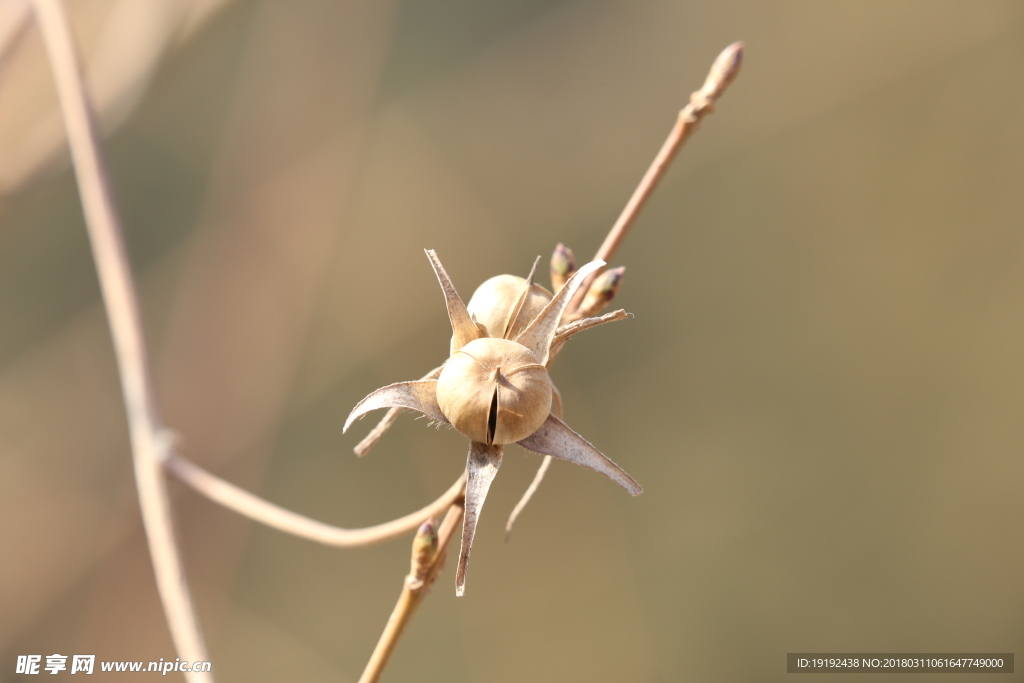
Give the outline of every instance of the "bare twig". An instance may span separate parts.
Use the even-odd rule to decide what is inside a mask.
[[[461,525],[464,509],[462,499],[451,505],[438,532],[438,542],[437,549],[431,561],[424,567],[416,568],[416,557],[417,547],[414,542],[414,567],[403,583],[402,591],[375,649],[358,683],[377,683],[405,628],[443,567],[450,539]]]
[[[656,156],[596,254],[594,260],[610,261],[648,199],[664,175],[677,152],[696,129],[703,117],[712,112],[714,103],[722,94],[738,73],[742,61],[743,43],[736,42],[726,48],[716,59],[703,86],[691,95],[689,104],[680,111],[675,124]],[[567,310],[570,314],[577,309],[589,289],[589,285],[599,273],[590,276],[578,290]]]
[[[512,529],[518,517],[530,501],[544,479],[553,459],[551,455],[545,455],[532,481],[510,514],[505,526],[505,540],[507,543],[510,538]]]
[[[179,656],[187,661],[209,661],[195,614],[175,541],[169,499],[161,464],[172,447],[159,415],[154,396],[134,286],[123,242],[120,220],[113,202],[106,167],[99,145],[91,106],[83,85],[70,29],[61,0],[32,0],[50,59],[64,118],[87,226],[112,335],[124,396],[141,511],[160,595],[173,641]],[[212,681],[211,675],[187,673],[188,680]]]
[[[383,542],[414,531],[425,520],[441,514],[462,496],[465,480],[465,473],[439,498],[422,509],[397,519],[375,526],[357,529],[345,529],[314,520],[271,503],[208,472],[177,453],[170,453],[165,465],[169,472],[198,492],[215,502],[244,516],[286,533],[327,545],[339,547],[357,547]]]

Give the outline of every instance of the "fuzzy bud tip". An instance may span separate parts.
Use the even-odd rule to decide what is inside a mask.
[[[556,246],[551,259],[550,268],[551,279],[554,293],[557,293],[576,269],[576,265],[573,253],[570,249],[561,243]]]
[[[715,60],[710,70],[707,78],[701,90],[707,98],[713,101],[718,98],[738,75],[742,63],[744,46],[743,42],[735,42],[723,50]]]
[[[618,267],[606,271],[597,277],[589,289],[578,310],[579,317],[591,317],[600,312],[608,303],[612,301],[620,289],[624,275],[625,267]]]
[[[411,575],[417,579],[423,580],[436,553],[438,545],[438,532],[436,523],[432,520],[427,520],[421,524],[413,540],[411,566]]]

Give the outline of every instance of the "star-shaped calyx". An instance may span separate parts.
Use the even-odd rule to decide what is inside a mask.
[[[464,594],[466,569],[481,508],[502,460],[503,445],[514,442],[530,451],[570,461],[601,473],[636,495],[643,491],[639,483],[551,412],[553,389],[547,368],[553,354],[570,335],[593,325],[579,324],[558,328],[566,307],[587,276],[605,265],[596,260],[578,269],[546,304],[547,292],[539,301],[530,275],[520,293],[505,301],[506,318],[497,337],[493,323],[486,325],[474,318],[460,298],[434,251],[426,252],[443,291],[452,328],[451,354],[436,379],[397,383],[376,390],[359,402],[346,420],[345,432],[357,418],[380,408],[403,408],[415,410],[440,423],[448,423],[470,440],[462,540],[456,577],[456,595]],[[490,318],[489,311],[480,311],[476,318]]]

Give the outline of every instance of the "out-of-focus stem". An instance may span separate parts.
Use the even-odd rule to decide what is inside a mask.
[[[273,504],[210,473],[175,452],[164,463],[168,471],[199,493],[239,514],[283,532],[330,546],[343,547],[357,547],[383,542],[414,531],[422,522],[443,512],[461,497],[465,481],[464,473],[442,496],[422,509],[397,519],[371,527],[355,529],[346,529],[318,521]]]
[[[174,645],[181,659],[191,661],[209,661],[191,599],[175,539],[168,493],[161,464],[173,446],[160,418],[154,396],[134,284],[124,246],[119,216],[115,207],[90,103],[83,85],[72,36],[61,0],[33,0],[36,14],[53,70],[102,294],[107,313],[124,396],[140,506],[159,592]],[[185,677],[192,681],[213,681],[211,674],[189,673]]]

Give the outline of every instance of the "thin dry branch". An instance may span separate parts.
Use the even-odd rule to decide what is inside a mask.
[[[689,103],[680,111],[674,126],[593,259],[609,262],[628,233],[638,215],[664,175],[676,154],[706,115],[713,111],[714,104],[738,74],[742,62],[743,42],[735,42],[722,51],[713,64],[703,86],[692,94]],[[575,312],[599,271],[587,278],[574,297],[568,308],[569,313]]]
[[[241,515],[286,533],[327,545],[339,547],[358,547],[383,542],[414,531],[424,521],[442,513],[463,495],[465,473],[439,498],[425,507],[403,517],[375,526],[356,529],[346,529],[315,520],[273,504],[210,473],[177,453],[171,453],[165,463],[167,470],[202,495]]]
[[[182,660],[205,661],[209,659],[194,610],[175,541],[168,493],[161,464],[172,447],[156,406],[134,286],[123,240],[119,217],[112,198],[106,167],[100,147],[91,105],[84,88],[70,28],[60,0],[32,0],[53,70],[103,298],[107,312],[124,395],[140,506],[159,591],[174,645]],[[187,673],[186,678],[195,681],[212,681],[212,675]]]
[[[405,579],[400,596],[375,649],[358,683],[377,683],[405,628],[443,567],[450,541],[456,530],[460,528],[464,511],[464,503],[461,497],[449,509],[438,532],[438,542],[437,549],[429,565],[418,572],[415,568]],[[414,563],[416,559],[416,545],[414,544]]]
[[[544,479],[553,459],[551,455],[544,455],[541,463],[532,481],[510,514],[506,523],[505,530],[505,540],[507,543],[510,538],[512,529],[520,514],[530,501]]]

